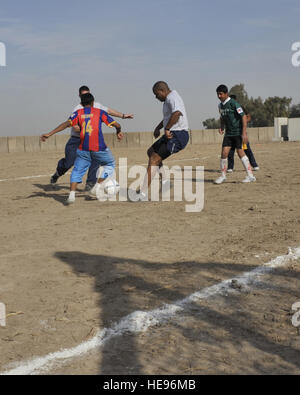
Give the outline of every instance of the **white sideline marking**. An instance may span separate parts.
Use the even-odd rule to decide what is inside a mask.
[[[206,299],[218,294],[226,296],[231,293],[236,293],[237,291],[231,287],[232,279],[236,280],[240,284],[245,286],[255,284],[262,275],[272,272],[276,268],[286,265],[290,261],[300,258],[300,247],[293,249],[289,249],[288,255],[279,256],[265,264],[251,271],[196,292],[183,299],[170,304],[165,304],[161,307],[148,312],[142,311],[136,311],[128,315],[111,327],[102,329],[91,339],[73,348],[63,350],[49,354],[45,356],[13,364],[15,367],[0,373],[0,375],[27,375],[43,373],[55,367],[55,363],[61,365],[73,358],[81,356],[98,347],[102,346],[111,339],[117,336],[121,336],[127,333],[137,333],[144,332],[149,328],[158,324],[162,324],[177,314],[184,311],[189,305],[202,299]]]
[[[6,179],[0,179],[0,182],[11,181],[16,181],[29,179],[33,178],[50,177],[51,177],[53,173],[50,175],[41,175],[29,176],[21,177]],[[170,161],[167,162],[169,163],[173,162],[190,161],[199,160],[202,158],[192,158],[190,159],[182,159]],[[143,164],[138,164],[144,166],[148,165],[148,163],[147,163],[141,163]],[[201,159],[204,160],[210,157],[205,157]],[[115,166],[117,167],[115,168],[119,168],[120,166]],[[68,174],[70,173],[66,173],[64,174]],[[125,166],[121,166],[122,167],[124,167]]]

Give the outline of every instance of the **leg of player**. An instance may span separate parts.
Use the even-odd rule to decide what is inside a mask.
[[[247,156],[254,171],[258,171],[259,169],[259,167],[256,161],[252,150],[250,146],[250,144],[248,141],[247,146],[247,150],[246,148],[245,153]]]
[[[59,160],[57,167],[56,172],[52,175],[50,180],[51,184],[55,184],[57,182],[58,178],[65,174],[74,164],[76,157],[76,153],[77,149],[79,146],[80,142],[80,138],[78,137],[71,136],[67,143],[65,147],[65,157]]]
[[[115,160],[113,155],[110,149],[108,148],[107,147],[105,151],[93,152],[91,153],[92,161],[93,161],[97,164],[98,168],[103,167],[101,174],[98,177],[97,181],[90,191],[90,196],[93,197],[97,197],[102,182],[113,175],[115,170]]]
[[[226,180],[226,176],[228,164],[228,157],[231,147],[225,146],[226,147],[222,147],[221,158],[220,162],[221,176],[214,181],[215,184],[220,184],[224,182]]]
[[[89,151],[85,151],[77,150],[77,154],[73,169],[71,174],[70,181],[70,193],[68,198],[66,202],[67,204],[71,204],[75,202],[75,196],[77,184],[82,182],[82,179],[91,164],[91,158],[90,153]]]
[[[241,182],[245,183],[248,183],[256,181],[256,179],[253,174],[250,162],[243,149],[237,149],[237,152],[240,158],[245,169],[247,174],[246,178]]]
[[[233,171],[234,167],[234,160],[235,148],[231,148],[228,156],[228,167],[227,172],[229,173]]]
[[[90,191],[96,183],[97,181],[97,177],[96,175],[99,168],[99,164],[96,160],[92,160],[91,166],[90,166],[87,177],[85,190],[88,191]]]
[[[147,173],[145,177],[143,185],[140,191],[140,198],[142,199],[146,197],[147,192],[152,180],[159,168],[159,166],[162,162],[162,159],[154,150],[149,158],[147,169]]]
[[[161,177],[162,183],[163,183],[167,181],[166,178],[165,170],[163,166],[163,162],[161,161],[159,165],[159,173]],[[149,159],[154,151],[152,147],[150,147],[147,152],[147,153]]]

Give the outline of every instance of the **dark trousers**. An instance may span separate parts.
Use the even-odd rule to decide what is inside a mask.
[[[59,176],[63,175],[74,165],[76,157],[76,153],[78,148],[80,144],[80,138],[78,137],[71,136],[67,143],[65,147],[65,157],[59,160],[59,161],[57,165],[57,172]],[[92,161],[91,165],[89,169],[87,179],[87,183],[96,183],[97,180],[96,175],[99,165],[96,161]]]
[[[247,156],[252,167],[258,167],[258,165],[256,161],[253,153],[250,146],[250,144],[248,141],[247,145],[247,149],[245,150],[244,151]],[[228,156],[228,169],[233,169],[234,167],[234,158],[235,148],[231,148],[231,149]]]

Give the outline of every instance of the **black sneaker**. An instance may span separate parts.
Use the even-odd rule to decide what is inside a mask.
[[[59,177],[55,172],[55,174],[51,176],[50,183],[52,184],[56,184],[57,181]]]

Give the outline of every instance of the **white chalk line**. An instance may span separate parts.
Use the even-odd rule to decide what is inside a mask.
[[[260,277],[271,272],[275,269],[284,266],[292,260],[300,259],[300,247],[292,249],[290,247],[288,255],[279,256],[261,266],[251,271],[198,291],[181,300],[175,302],[171,304],[165,304],[161,307],[148,312],[142,311],[136,311],[128,315],[111,327],[102,329],[91,339],[82,343],[75,347],[48,354],[48,355],[21,362],[10,364],[11,368],[1,373],[0,375],[28,375],[44,373],[56,367],[60,366],[74,358],[81,357],[96,348],[102,346],[116,336],[121,336],[129,333],[136,334],[146,331],[153,326],[167,322],[174,316],[188,309],[189,305],[202,299],[207,299],[216,295],[227,295],[238,292],[232,285],[232,280],[237,281],[241,286],[248,287],[258,282]]]
[[[4,179],[0,179],[0,182],[15,181],[25,180],[35,178],[50,177],[54,174],[52,173],[53,174],[41,175],[36,175],[28,176],[13,178]],[[210,157],[206,157],[202,158],[198,158],[182,159],[170,161],[168,161],[168,163],[172,163],[177,162],[187,161],[204,160],[209,158]],[[140,164],[137,165],[145,166],[149,164],[148,163],[144,163]],[[116,168],[122,168],[126,166],[124,166],[116,166]],[[70,172],[66,173],[65,174],[65,175],[70,174]]]

